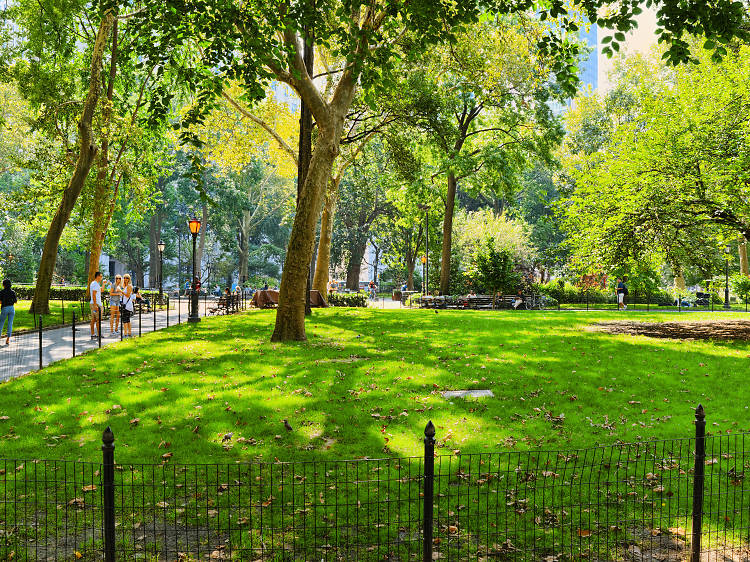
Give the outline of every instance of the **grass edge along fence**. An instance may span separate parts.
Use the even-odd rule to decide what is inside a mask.
[[[566,451],[521,451],[460,455],[434,455],[450,435],[438,440],[438,429],[429,421],[424,432],[424,457],[212,464],[175,464],[167,451],[159,464],[116,463],[114,436],[109,426],[102,436],[102,462],[0,460],[4,488],[0,498],[0,556],[21,560],[73,559],[94,560],[300,560],[470,560],[494,558],[518,560],[638,560],[703,558],[745,560],[750,554],[750,494],[744,474],[750,471],[750,433],[706,436],[703,407],[697,406],[693,438],[618,444]],[[232,447],[232,434],[226,434],[221,446]]]
[[[99,318],[96,339],[90,338],[90,323],[73,312],[65,325],[48,326],[44,317],[40,317],[34,330],[14,331],[9,346],[3,345],[0,339],[0,382],[44,367],[60,360],[71,358],[115,341],[123,341],[122,316],[120,316],[116,334],[110,335],[109,308],[105,306]],[[137,304],[131,319],[131,332],[134,337],[187,322],[190,299],[183,298],[170,299],[167,295],[162,305],[157,303],[156,296],[150,304]],[[234,295],[230,298],[215,299],[204,296],[198,302],[197,315],[202,317],[235,313],[248,308],[250,302],[245,295]]]

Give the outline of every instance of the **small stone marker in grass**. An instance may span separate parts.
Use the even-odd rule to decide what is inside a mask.
[[[491,390],[484,390],[479,389],[475,390],[464,390],[446,391],[442,392],[443,397],[448,399],[453,398],[464,398],[471,397],[475,398],[494,397],[494,395]]]

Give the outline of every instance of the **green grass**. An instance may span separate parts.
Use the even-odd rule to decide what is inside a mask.
[[[519,489],[517,463],[544,468],[535,450],[590,448],[594,445],[692,437],[695,405],[704,404],[710,434],[750,432],[750,387],[746,383],[750,343],[659,340],[586,331],[588,323],[625,317],[620,313],[446,311],[355,309],[316,310],[307,327],[307,343],[270,344],[274,311],[260,311],[203,320],[195,326],[182,325],[108,347],[3,384],[0,401],[3,458],[49,458],[98,462],[101,431],[110,424],[115,434],[117,463],[164,463],[170,472],[165,480],[180,479],[180,463],[226,463],[222,477],[201,476],[197,468],[184,469],[211,488],[219,479],[261,481],[283,465],[271,464],[264,474],[240,474],[237,462],[320,461],[421,455],[424,424],[431,419],[437,427],[438,453],[455,459],[440,486],[463,481],[462,472],[474,466],[466,484],[475,488],[483,472],[507,473]],[[312,465],[299,465],[296,475],[274,473],[277,482],[297,477],[297,492],[328,501],[339,493],[350,499],[363,491],[316,488]],[[383,486],[417,486],[418,462],[387,461],[382,466]],[[453,389],[492,389],[494,399],[444,399],[439,392]],[[557,453],[545,456],[563,480],[581,478],[582,468],[560,462]],[[676,313],[640,312],[626,315],[629,320],[678,320]],[[680,494],[665,510],[664,525],[671,524],[689,496]],[[665,455],[645,444],[640,463]],[[721,319],[722,313],[691,313],[685,320]],[[470,456],[498,451],[519,452],[508,458]],[[560,537],[544,533],[541,540],[558,549]],[[443,548],[449,550],[453,533],[445,527]],[[277,491],[257,491],[278,504]],[[230,494],[216,498],[217,505],[228,505]],[[126,476],[146,479],[146,469]],[[222,437],[230,431],[233,439],[223,445]],[[297,540],[281,534],[280,544]],[[564,517],[582,516],[580,507]],[[309,490],[300,492],[300,482],[308,481]],[[295,430],[284,430],[285,417]],[[525,539],[519,530],[513,542]],[[310,517],[321,517],[314,508]]]
[[[15,306],[14,328],[14,332],[18,332],[28,330],[32,330],[36,327],[38,327],[39,315],[33,315],[29,312],[31,301],[18,301]],[[43,315],[43,325],[46,326],[61,324],[63,320],[63,302],[59,300],[50,301],[50,315]],[[81,315],[80,303],[71,301],[64,301],[65,310],[64,313],[65,323],[69,323],[72,319],[72,314],[74,311],[78,319]],[[83,312],[88,316],[87,305]]]

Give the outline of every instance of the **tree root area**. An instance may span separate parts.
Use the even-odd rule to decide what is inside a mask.
[[[598,331],[615,334],[643,335],[648,337],[693,340],[750,340],[750,321],[734,320],[723,320],[721,321],[687,322],[647,322],[625,321],[601,322],[588,327],[593,331]]]

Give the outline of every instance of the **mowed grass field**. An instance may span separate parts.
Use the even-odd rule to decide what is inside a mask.
[[[96,460],[102,430],[110,424],[115,434],[119,461],[158,462],[167,447],[177,462],[336,459],[420,454],[422,433],[428,420],[435,422],[439,450],[467,453],[541,448],[571,449],[616,442],[692,436],[694,407],[704,404],[710,433],[750,431],[750,387],[745,383],[750,361],[750,344],[744,342],[677,341],[591,332],[586,327],[596,321],[617,319],[676,320],[675,313],[478,312],[356,309],[317,310],[308,324],[306,343],[270,344],[274,312],[256,311],[179,326],[120,343],[2,384],[0,408],[3,457]],[[495,398],[445,400],[442,390],[490,389]],[[689,320],[721,318],[721,314],[690,313]],[[293,431],[286,431],[282,420],[288,419]]]

